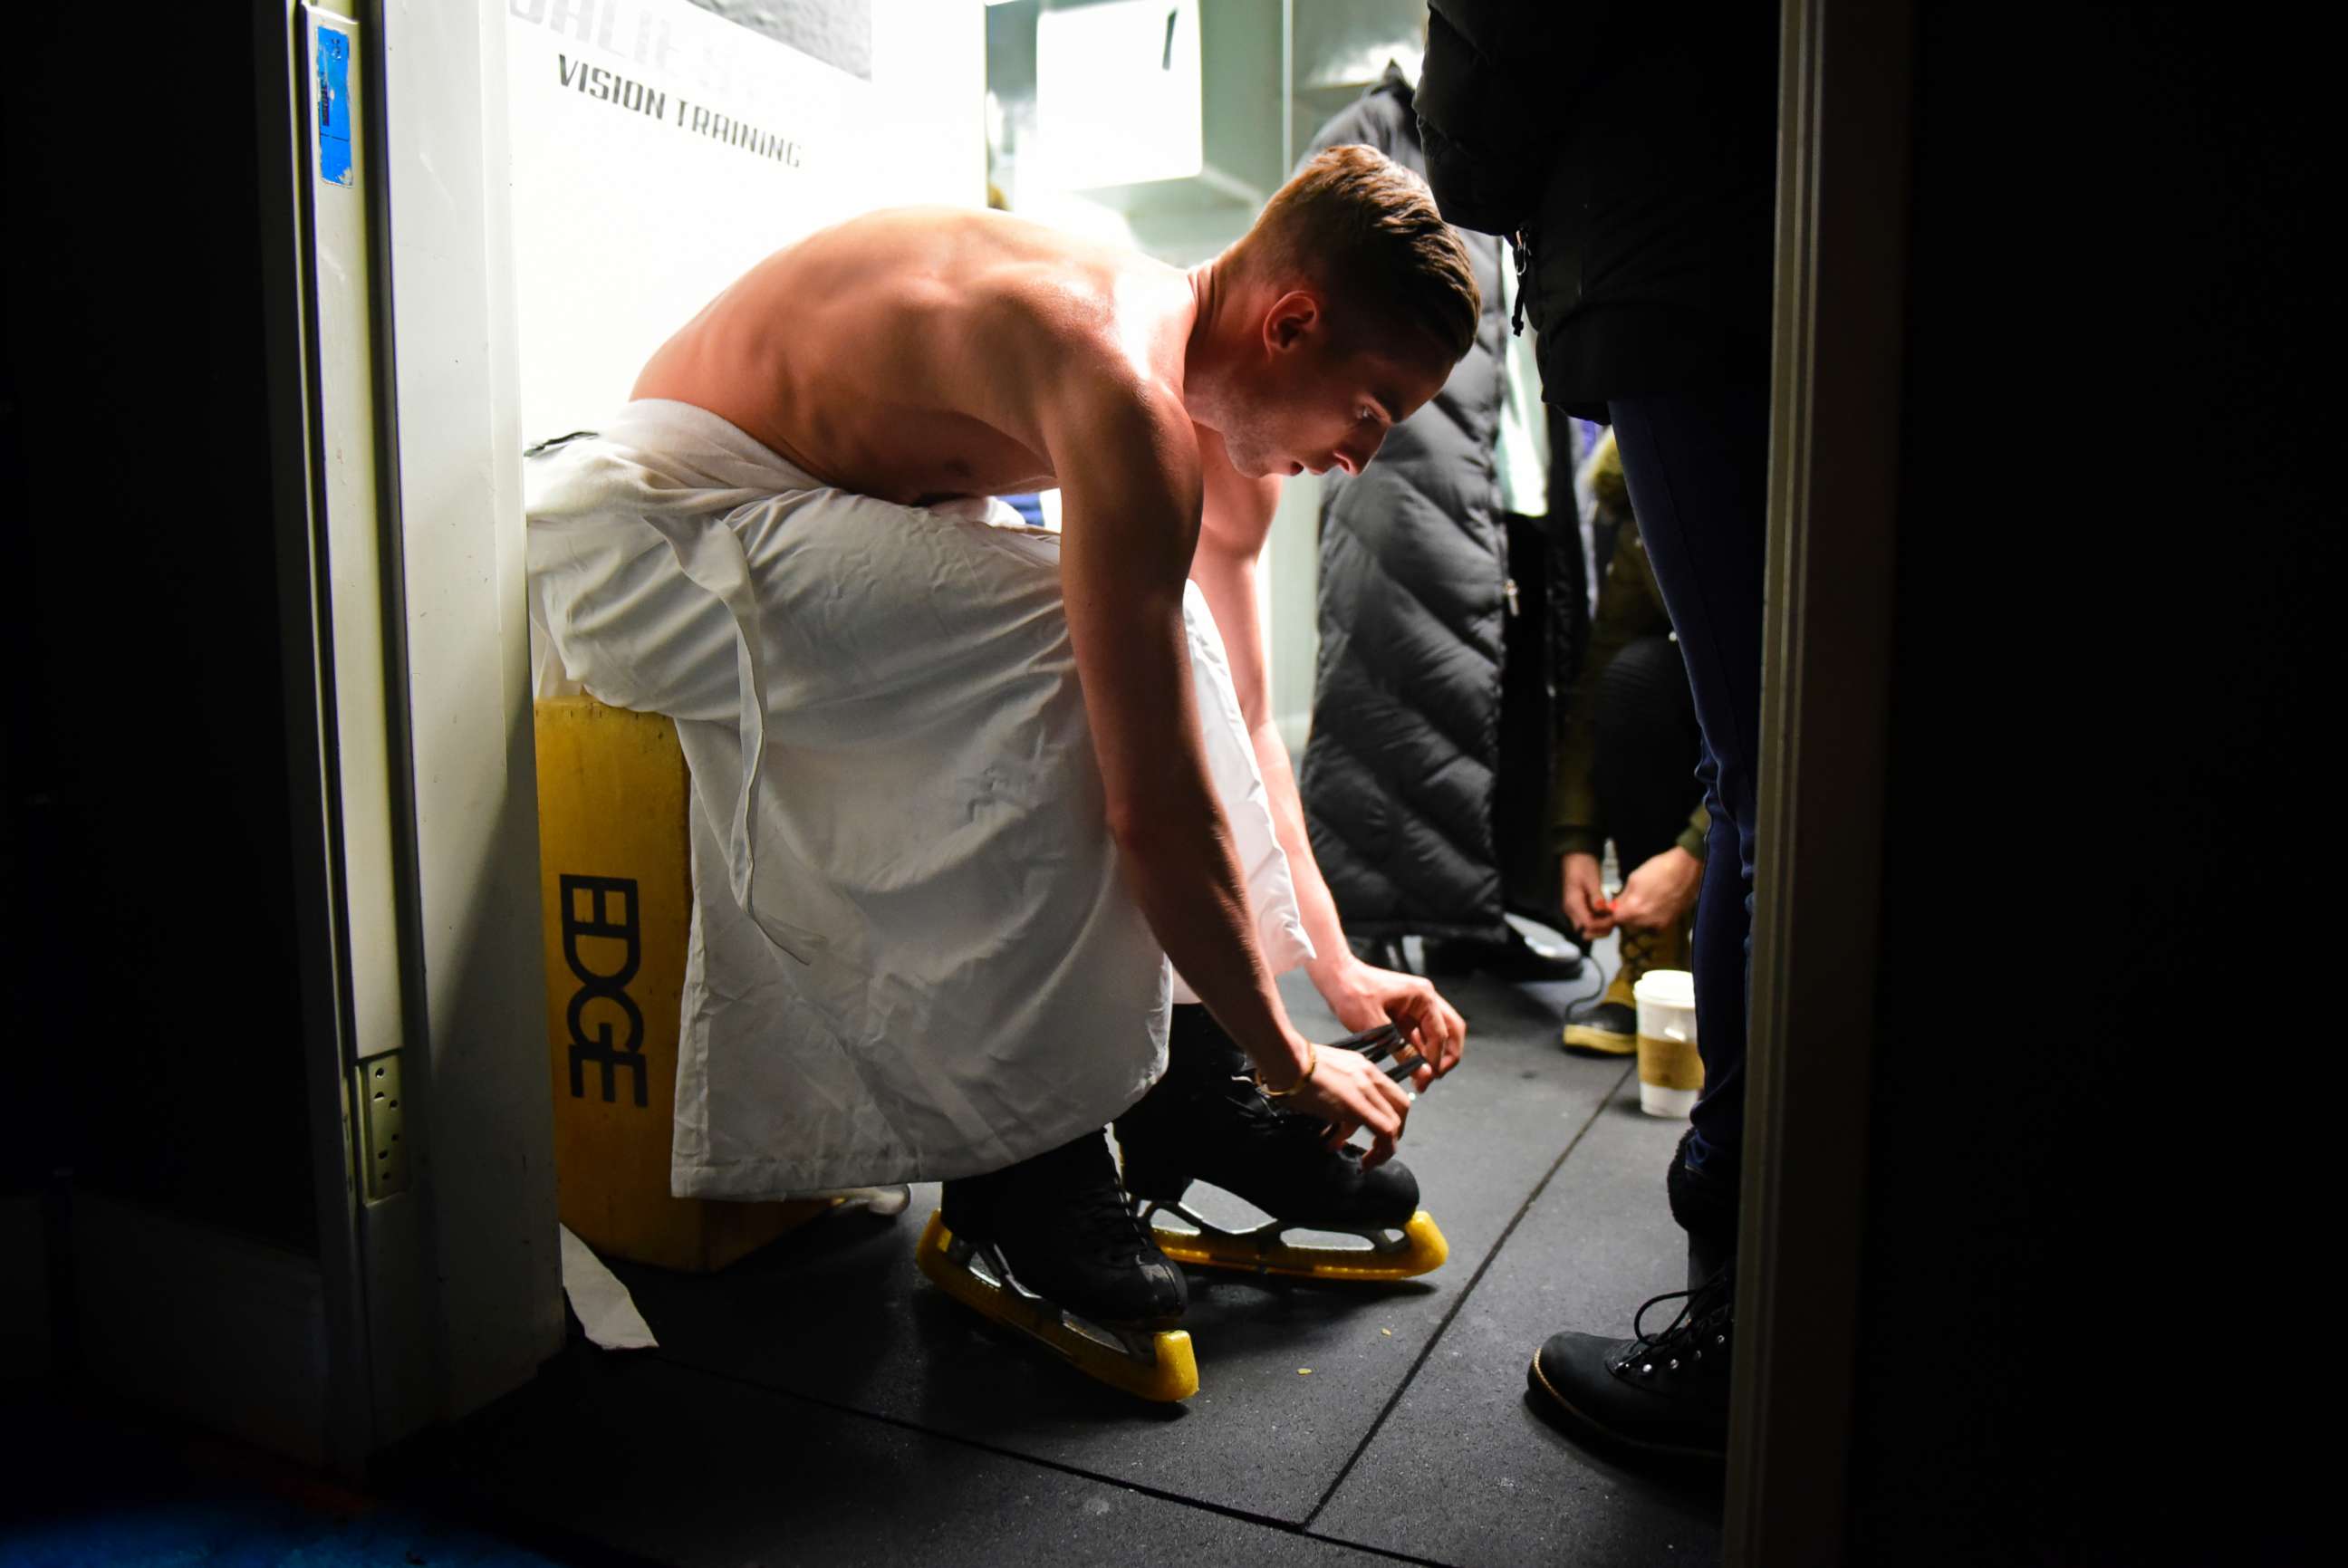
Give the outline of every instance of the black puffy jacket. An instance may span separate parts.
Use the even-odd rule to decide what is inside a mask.
[[[1778,27],[1776,5],[1560,4],[1555,0],[1430,0],[1428,50],[1416,103],[1429,181],[1444,215],[1457,226],[1514,238],[1547,400],[1581,417],[1603,420],[1608,397],[1766,378],[1770,332]]]
[[[1499,245],[1465,235],[1485,304],[1474,345],[1434,399],[1390,432],[1374,460],[1356,477],[1331,476],[1323,498],[1317,598],[1320,641],[1312,727],[1300,770],[1300,789],[1313,851],[1350,936],[1371,939],[1408,934],[1496,938],[1505,934],[1501,876],[1494,862],[1493,794],[1499,758],[1507,542],[1498,513],[1493,451],[1502,401]],[[1311,150],[1351,143],[1375,147],[1403,166],[1422,170],[1410,85],[1390,66],[1385,80],[1322,129]]]

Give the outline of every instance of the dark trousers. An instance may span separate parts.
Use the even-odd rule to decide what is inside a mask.
[[[1693,964],[1705,1085],[1694,1113],[1686,1161],[1694,1171],[1735,1181],[1742,1136],[1749,944],[1756,819],[1768,421],[1766,391],[1756,387],[1726,387],[1701,392],[1644,395],[1609,402],[1632,506],[1684,659],[1704,748],[1697,769],[1712,820],[1708,859],[1695,918]]]
[[[1622,645],[1597,677],[1593,694],[1593,779],[1598,810],[1625,878],[1650,859],[1673,847],[1701,794],[1694,771],[1701,758],[1702,743],[1684,661],[1674,642],[1659,633]]]

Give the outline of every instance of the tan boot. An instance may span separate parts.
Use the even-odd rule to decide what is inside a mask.
[[[1601,995],[1567,1010],[1561,1040],[1569,1049],[1614,1056],[1626,1056],[1635,1053],[1636,1021],[1635,984],[1648,970],[1687,968],[1689,947],[1687,928],[1684,922],[1661,931],[1618,928],[1620,965]]]

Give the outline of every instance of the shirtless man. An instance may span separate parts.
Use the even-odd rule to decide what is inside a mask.
[[[1349,1029],[1396,1022],[1425,1057],[1421,1085],[1457,1062],[1465,1026],[1424,979],[1367,966],[1351,954],[1307,841],[1288,759],[1270,716],[1255,575],[1282,477],[1367,464],[1389,429],[1434,395],[1472,338],[1478,301],[1467,258],[1416,180],[1368,149],[1342,148],[1308,165],[1230,252],[1187,273],[1000,214],[936,209],[879,212],[818,233],[763,261],[663,346],[644,369],[605,466],[532,483],[532,612],[568,670],[606,700],[677,714],[708,834],[696,838],[696,882],[731,869],[736,896],[788,957],[774,972],[798,997],[770,1026],[798,1052],[809,1028],[828,1030],[865,1090],[901,1050],[934,1076],[978,1032],[993,1058],[955,1092],[972,1102],[1039,1063],[1073,1075],[1138,1051],[1108,1108],[1155,1076],[1163,1015],[1148,995],[1124,1011],[1130,1031],[1094,1009],[1077,1039],[1045,1023],[1029,1038],[999,1038],[1001,1008],[968,998],[1043,938],[993,948],[983,963],[900,979],[923,959],[890,923],[931,917],[958,893],[887,903],[864,871],[829,861],[874,791],[906,790],[900,833],[920,841],[931,776],[955,772],[965,789],[934,814],[942,835],[1013,793],[966,763],[876,763],[820,804],[833,766],[820,734],[775,766],[832,703],[864,699],[917,642],[924,660],[997,638],[946,626],[974,600],[1003,605],[987,628],[1046,621],[1046,635],[965,707],[1048,732],[1053,696],[1017,684],[1049,659],[1078,688],[1087,756],[1036,763],[1055,861],[1098,839],[1117,871],[1106,895],[1081,872],[1048,898],[1130,905],[1269,1095],[1333,1130],[1313,1150],[1373,1186],[1404,1130],[1408,1097],[1355,1052],[1318,1048],[1290,1023],[1262,949],[1262,917],[1201,739],[1196,615],[1185,620],[1186,580],[1200,591],[1229,650],[1231,683],[1322,996]],[[998,1124],[971,1131],[968,1104],[938,1110],[964,1140],[923,1140],[922,1085],[878,1089],[884,1132],[829,1165],[795,1167],[798,1187],[944,1177],[947,1222],[991,1233],[1026,1284],[1104,1322],[1169,1322],[1182,1307],[1181,1278],[1130,1223],[1121,1233],[1103,1210],[1103,1116],[1074,1109],[1054,1130],[1010,1103],[977,1107]],[[676,606],[717,638],[614,652],[603,628],[639,624],[655,563],[734,618]],[[647,690],[643,666],[664,662],[763,684],[755,716],[745,687],[737,749],[701,756],[736,727],[729,703]],[[1066,504],[1059,540],[1011,539],[966,500],[1059,486]],[[1064,623],[983,575],[1011,544],[1044,550]],[[588,541],[634,506],[674,550],[591,571]],[[1023,1008],[1115,966],[1072,959],[1024,986]],[[707,1135],[725,1093],[713,1077],[695,1127],[680,1092],[679,1142]],[[912,637],[862,633],[924,593]],[[885,715],[928,711],[937,683],[921,674]],[[838,694],[802,689],[817,665],[855,669]],[[757,1191],[679,1177],[679,1189],[744,1197]],[[627,593],[579,590],[582,575],[630,583]],[[1331,1153],[1357,1130],[1371,1140],[1361,1157]],[[836,603],[843,591],[867,596],[852,620]],[[1106,910],[1072,944],[1127,916]],[[716,846],[733,813],[732,865]],[[749,890],[780,875],[788,899]],[[962,859],[1012,858],[983,844]]]

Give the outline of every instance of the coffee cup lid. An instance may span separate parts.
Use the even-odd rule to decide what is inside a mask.
[[[1694,1005],[1694,976],[1689,971],[1656,969],[1648,971],[1636,983],[1633,992],[1635,1000],[1658,1006],[1692,1008]]]

